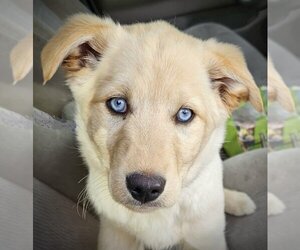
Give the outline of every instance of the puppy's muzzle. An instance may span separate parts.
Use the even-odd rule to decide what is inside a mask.
[[[165,184],[166,183],[165,179],[160,176],[151,175],[147,175],[138,173],[132,173],[126,177],[126,182],[127,188],[134,199],[142,203],[145,203],[153,201],[157,199],[161,194],[164,190]]]

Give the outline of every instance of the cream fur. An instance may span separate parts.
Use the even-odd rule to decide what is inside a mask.
[[[222,163],[218,153],[224,140],[225,124],[228,113],[236,107],[241,100],[250,101],[258,110],[262,111],[262,104],[259,92],[246,66],[242,53],[233,45],[219,43],[213,40],[202,41],[182,33],[167,23],[160,21],[147,24],[139,24],[124,26],[89,15],[75,15],[67,23],[46,46],[41,54],[45,81],[49,81],[62,61],[66,72],[67,80],[77,105],[76,121],[77,125],[77,137],[80,144],[80,149],[89,169],[87,185],[88,195],[101,218],[99,241],[99,249],[142,249],[146,246],[156,250],[182,243],[184,249],[225,250],[226,246],[224,234],[225,225],[224,206],[230,208],[230,212],[242,215],[254,212],[255,206],[248,196],[228,190],[224,193],[222,181]],[[165,190],[156,202],[138,206],[126,189],[125,178],[127,174],[135,171],[158,174],[166,178]],[[105,105],[106,100],[112,96],[121,96],[128,98],[132,111],[124,118],[110,114]],[[194,110],[195,116],[192,122],[186,125],[176,124],[172,117],[183,104]],[[60,46],[55,45],[61,41]]]

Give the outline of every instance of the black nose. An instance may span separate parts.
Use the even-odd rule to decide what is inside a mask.
[[[159,176],[150,175],[146,175],[138,173],[134,173],[129,175],[126,177],[126,182],[127,188],[131,194],[134,199],[139,201],[142,203],[144,203],[152,201],[158,198],[163,191],[165,186],[165,179]]]

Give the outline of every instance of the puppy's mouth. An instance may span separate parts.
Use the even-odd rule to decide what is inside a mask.
[[[144,213],[150,212],[158,209],[161,208],[165,207],[161,202],[157,201],[146,203],[142,203],[138,201],[131,199],[133,200],[129,200],[123,203],[122,204],[129,209],[135,212]]]

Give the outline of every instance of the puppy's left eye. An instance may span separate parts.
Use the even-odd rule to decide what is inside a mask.
[[[186,123],[192,120],[194,116],[194,112],[190,109],[188,108],[182,108],[177,112],[176,117],[176,121],[180,123]]]

